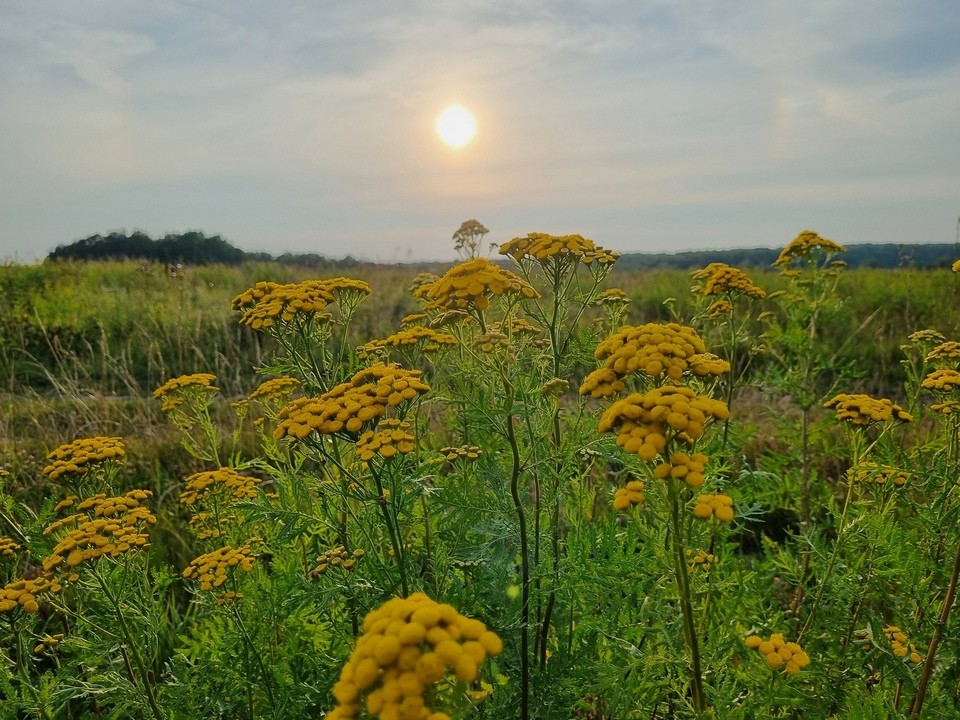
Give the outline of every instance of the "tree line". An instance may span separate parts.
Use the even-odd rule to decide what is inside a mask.
[[[132,233],[114,232],[107,235],[95,234],[58,247],[46,256],[49,261],[72,260],[139,260],[173,264],[205,265],[212,264],[236,265],[251,261],[276,262],[288,265],[322,268],[349,268],[361,263],[351,256],[335,260],[316,253],[286,253],[276,256],[263,252],[246,252],[234,246],[219,235],[206,236],[201,230],[169,235],[156,240],[139,230]],[[926,268],[947,268],[960,256],[960,249],[954,244],[861,244],[848,246],[841,259],[851,267],[896,268],[903,267]],[[628,253],[621,256],[617,267],[623,269],[695,269],[704,267],[712,262],[720,262],[739,267],[769,267],[777,257],[779,250],[766,248],[709,250],[668,253]]]

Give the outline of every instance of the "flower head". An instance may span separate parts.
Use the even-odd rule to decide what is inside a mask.
[[[455,336],[448,333],[441,333],[431,328],[415,325],[404,328],[382,340],[373,340],[357,348],[357,354],[359,358],[364,359],[386,349],[418,346],[425,350],[438,349],[442,346],[451,346],[457,344],[458,340]]]
[[[748,648],[757,650],[771,669],[778,669],[782,668],[784,672],[790,675],[795,675],[803,668],[808,666],[810,662],[809,656],[796,642],[785,642],[783,634],[779,633],[774,633],[766,640],[756,635],[752,635],[747,638],[745,643]]]
[[[904,485],[911,478],[911,473],[901,469],[878,464],[872,461],[866,461],[857,466],[850,469],[849,478],[854,481],[875,483],[880,485],[887,484],[892,484],[899,487]]]
[[[900,406],[885,398],[878,399],[864,394],[843,394],[838,395],[824,403],[825,408],[834,408],[837,420],[846,421],[856,426],[864,426],[873,423],[891,421],[910,422],[914,418]]]
[[[528,258],[542,265],[570,262],[590,265],[595,262],[601,266],[610,266],[619,258],[619,254],[604,249],[596,245],[590,240],[576,234],[561,236],[555,236],[543,233],[531,233],[524,237],[519,237],[501,245],[499,249],[500,253],[511,257],[518,262]]]
[[[281,376],[279,377],[270,379],[263,382],[253,391],[248,396],[247,400],[254,400],[267,401],[287,397],[299,387],[301,383],[298,379],[288,376]]]
[[[236,549],[228,545],[195,558],[181,574],[186,578],[193,578],[199,581],[201,591],[208,591],[223,585],[228,580],[228,571],[235,568],[248,572],[253,571],[253,563],[256,558],[249,546],[244,545]]]
[[[616,402],[601,415],[598,427],[599,432],[618,432],[617,442],[627,453],[636,454],[643,460],[649,461],[665,451],[668,435],[684,442],[692,443],[702,436],[706,422],[711,419],[724,420],[730,416],[725,402],[700,395],[685,386],[663,386],[644,393],[634,393]]]
[[[693,509],[693,515],[699,519],[707,519],[714,517],[719,521],[727,523],[732,522],[734,515],[732,498],[724,494],[700,493],[696,498],[696,503]]]
[[[503,642],[480,621],[462,616],[452,606],[438,603],[422,593],[415,593],[406,598],[393,598],[366,616],[363,623],[363,632],[332,690],[338,706],[326,716],[331,720],[345,720],[362,715],[363,711],[381,718],[415,718],[423,720],[449,720],[448,716],[429,707],[432,696],[426,691],[450,672],[459,682],[470,683],[477,679],[479,666],[490,656],[500,654]]]
[[[409,423],[393,419],[381,420],[375,429],[364,432],[356,441],[357,456],[364,462],[371,460],[376,454],[385,459],[393,458],[398,454],[410,454],[415,448],[416,437],[411,432],[412,427]]]
[[[51,524],[45,529],[44,534],[52,535],[71,525],[75,526],[59,539],[52,552],[42,563],[44,573],[48,574],[65,569],[73,574],[76,567],[82,563],[102,557],[117,557],[129,551],[147,548],[149,541],[147,526],[156,524],[156,516],[142,503],[152,495],[152,491],[137,489],[120,496],[109,497],[103,493],[98,493],[76,504],[77,513]]]
[[[278,415],[278,426],[274,434],[276,440],[286,437],[300,440],[315,431],[322,434],[349,433],[360,433],[366,424],[384,415],[389,407],[396,407],[413,400],[430,389],[420,378],[422,371],[406,370],[396,364],[379,363],[355,374],[350,380],[335,387],[318,397],[298,398],[282,409]]]
[[[595,352],[596,359],[604,361],[603,366],[589,374],[580,387],[580,394],[596,397],[606,397],[625,389],[624,378],[634,373],[643,374],[653,378],[666,377],[675,382],[679,382],[685,372],[701,376],[721,374],[729,370],[729,363],[713,356],[705,356],[706,349],[702,340],[692,328],[674,323],[651,323],[638,326],[626,326],[621,328],[599,345]]]
[[[621,511],[640,504],[645,500],[645,484],[641,481],[635,480],[627,483],[627,485],[616,490],[613,502],[614,508]]]
[[[78,439],[60,446],[48,454],[47,459],[51,462],[43,468],[43,472],[52,481],[64,475],[81,475],[93,468],[107,461],[123,462],[125,454],[125,447],[121,437],[113,437],[96,436]]]
[[[429,301],[425,309],[460,309],[482,311],[489,307],[491,296],[516,295],[527,298],[534,298],[539,296],[536,290],[519,276],[483,258],[476,258],[454,266],[434,282],[422,288],[422,296]]]
[[[211,394],[216,393],[219,389],[212,384],[216,379],[215,375],[208,373],[194,373],[170,379],[153,391],[153,397],[162,400],[161,410],[165,412],[175,410],[187,399],[205,400]]]
[[[746,273],[735,267],[719,262],[710,264],[704,268],[693,273],[692,278],[705,281],[701,290],[703,296],[713,296],[727,294],[738,294],[760,299],[766,297],[765,291],[755,285]]]
[[[806,257],[815,252],[822,252],[829,254],[845,252],[845,248],[831,240],[824,238],[812,231],[804,230],[782,250],[773,266],[788,266],[792,260]]]

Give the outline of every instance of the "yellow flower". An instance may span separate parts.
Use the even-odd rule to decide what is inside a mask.
[[[55,480],[62,475],[69,474],[81,475],[96,466],[107,461],[123,462],[125,454],[125,447],[121,437],[110,437],[96,436],[89,438],[82,438],[60,446],[48,454],[47,459],[51,461],[43,470],[50,480]]]
[[[739,294],[760,299],[766,297],[765,291],[753,284],[752,280],[740,269],[719,262],[710,264],[704,268],[693,273],[692,278],[705,281],[701,291],[703,295],[708,296],[727,294]]]
[[[575,234],[562,236],[555,236],[543,233],[531,233],[524,237],[519,237],[501,245],[499,249],[500,254],[511,256],[517,263],[529,258],[543,265],[569,262],[589,265],[595,262],[603,266],[611,266],[619,258],[619,254],[604,249],[596,245],[592,241]]]
[[[895,656],[906,659],[915,664],[923,663],[923,659],[914,644],[909,642],[908,638],[896,625],[890,625],[885,627],[883,631],[885,636],[891,647],[891,650]]]
[[[648,461],[664,451],[668,435],[689,444],[702,436],[705,424],[709,419],[725,420],[730,416],[727,407],[722,401],[699,395],[689,388],[682,386],[663,386],[644,393],[634,393],[616,402],[602,415],[598,424],[598,432],[618,431],[617,444],[627,452]]]
[[[927,355],[925,359],[927,362],[931,362],[955,360],[960,358],[960,342],[954,341],[945,341],[933,348]]]
[[[624,305],[629,304],[631,300],[625,291],[620,288],[615,287],[602,291],[594,302],[600,305]]]
[[[629,481],[626,486],[616,490],[613,504],[614,508],[621,511],[640,504],[645,500],[645,484],[641,481]]]
[[[695,553],[691,550],[687,548],[686,553],[688,560],[688,572],[691,573],[698,571],[705,573],[709,572],[713,565],[717,564],[717,557],[713,554],[700,549]],[[755,636],[747,637],[747,646],[751,648],[751,638],[755,638],[758,645],[761,639]]]
[[[707,356],[703,341],[692,328],[674,323],[661,324],[651,323],[638,326],[624,326],[600,344],[595,352],[596,359],[605,361],[603,366],[589,374],[580,387],[580,394],[598,398],[612,395],[624,389],[623,379],[634,373],[644,374],[656,379],[665,376],[678,383],[686,371],[696,375],[718,375],[729,371],[729,363],[713,356]]]
[[[248,572],[252,571],[255,557],[248,544],[237,548],[228,545],[202,555],[191,561],[188,567],[182,573],[183,577],[199,580],[201,591],[208,591],[223,585],[228,580],[228,571],[235,568]]]
[[[357,348],[357,354],[359,358],[364,359],[382,350],[393,347],[404,347],[419,345],[425,350],[432,347],[439,349],[439,345],[450,346],[457,344],[457,337],[447,333],[439,333],[432,329],[418,325],[414,325],[405,328],[393,334],[382,340],[373,340]]]
[[[718,521],[728,523],[733,521],[734,513],[732,506],[732,498],[726,495],[722,494],[701,493],[696,498],[696,504],[693,510],[694,516],[700,519],[708,519],[715,516]]]
[[[834,408],[837,420],[848,421],[854,425],[861,426],[873,423],[891,421],[910,422],[914,418],[900,406],[885,398],[877,399],[865,394],[840,394],[824,403],[825,408]]]
[[[489,307],[490,297],[508,294],[529,298],[540,297],[535,289],[517,275],[483,258],[478,258],[456,265],[431,284],[423,286],[421,295],[429,301],[425,309],[469,309],[481,311]]]
[[[960,371],[948,368],[944,368],[931,372],[921,383],[921,387],[934,392],[943,393],[951,393],[960,387]]]
[[[279,377],[270,379],[263,382],[252,392],[248,396],[247,400],[269,400],[287,397],[301,385],[298,379],[288,376],[281,376]]]
[[[752,635],[747,638],[745,643],[748,648],[757,650],[769,667],[773,669],[782,668],[785,673],[791,675],[797,674],[801,669],[808,666],[810,662],[809,656],[798,643],[785,641],[783,634],[774,632],[767,641],[758,636]]]
[[[185,491],[181,493],[179,499],[181,503],[188,506],[203,502],[210,493],[222,490],[230,503],[257,497],[256,485],[260,482],[255,478],[243,475],[231,468],[222,467],[216,470],[199,472],[188,477],[185,481]]]
[[[818,250],[828,254],[845,252],[845,248],[829,239],[823,238],[813,231],[804,230],[782,250],[773,266],[788,266],[793,259],[805,257]]]
[[[412,426],[408,423],[393,419],[388,419],[380,422],[375,429],[364,432],[356,441],[357,456],[363,461],[370,461],[376,454],[387,459],[394,457],[398,454],[410,454],[415,448],[416,439],[410,431]]]
[[[450,672],[459,682],[472,683],[477,679],[479,666],[490,656],[500,654],[503,646],[500,638],[481,621],[463,617],[452,606],[438,603],[422,593],[415,593],[406,598],[393,598],[364,618],[363,630],[332,691],[338,705],[326,716],[330,720],[346,720],[367,713],[383,718],[415,718],[429,720],[450,720],[447,715],[428,706],[435,696],[427,690]]]
[[[942,334],[935,330],[929,329],[923,329],[914,332],[909,335],[908,338],[911,343],[919,345],[924,344],[934,344],[938,345],[947,339]]]
[[[275,325],[300,321],[308,322],[313,320],[326,321],[331,317],[325,311],[330,304],[338,302],[350,309],[371,291],[370,286],[363,281],[340,277],[322,280],[309,280],[296,283],[282,284],[271,282],[259,282],[253,287],[232,299],[232,309],[242,311],[240,323],[257,330],[267,330]]]
[[[315,431],[322,434],[349,433],[360,433],[365,425],[384,415],[389,407],[395,407],[414,400],[431,388],[419,378],[423,372],[404,369],[396,364],[379,363],[357,373],[348,381],[315,398],[297,398],[278,413],[278,426],[273,437],[278,440],[283,438],[302,439]]]
[[[911,473],[897,468],[886,466],[881,466],[869,460],[854,468],[851,468],[849,476],[853,481],[861,481],[872,482],[879,484],[891,483],[897,486],[903,486],[911,476]]]
[[[129,551],[146,548],[150,541],[145,527],[156,524],[156,516],[141,503],[153,495],[151,491],[138,489],[129,491],[125,495],[109,497],[102,493],[96,494],[76,504],[78,513],[53,523],[45,529],[44,535],[53,535],[68,525],[76,526],[58,540],[50,555],[42,561],[43,574],[50,575],[59,570],[67,570],[72,574],[77,566],[84,562],[106,556],[117,557]]]
[[[12,538],[0,536],[0,556],[13,557],[17,551],[21,550],[21,546],[15,542]]]
[[[457,447],[448,446],[440,448],[439,452],[443,456],[445,460],[452,462],[459,459],[471,461],[478,459],[481,453],[481,449],[477,446],[471,445],[464,445]]]
[[[185,390],[196,390],[217,392],[220,389],[211,385],[216,378],[213,374],[207,373],[194,373],[177,377],[169,380],[153,391],[153,396],[159,399],[171,394],[175,394],[180,391]]]
[[[960,259],[959,259],[952,264],[952,271],[956,273],[960,271]]]
[[[24,578],[9,582],[0,589],[0,614],[10,612],[18,608],[27,613],[32,614],[39,610],[39,599],[42,593],[49,592],[59,592],[62,588],[60,583],[46,576],[42,575],[31,579]]]

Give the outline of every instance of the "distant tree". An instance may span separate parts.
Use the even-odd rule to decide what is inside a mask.
[[[453,234],[452,238],[455,242],[455,248],[460,255],[467,259],[478,257],[483,237],[490,231],[476,219],[471,219],[463,222],[458,230]]]

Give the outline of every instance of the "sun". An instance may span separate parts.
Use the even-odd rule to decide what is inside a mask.
[[[472,114],[468,109],[460,105],[450,105],[438,117],[436,121],[436,130],[442,141],[452,148],[461,148],[470,142],[476,133],[476,123]]]

